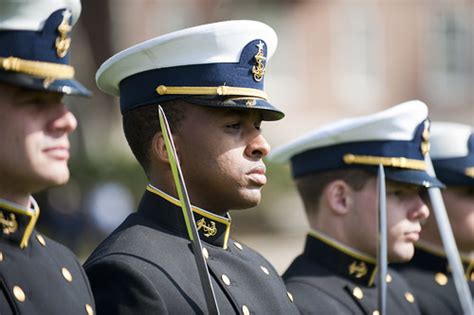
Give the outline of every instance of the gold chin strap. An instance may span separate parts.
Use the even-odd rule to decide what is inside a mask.
[[[68,65],[45,62],[26,60],[14,57],[10,57],[6,58],[0,57],[0,68],[6,71],[10,71],[15,72],[26,74],[43,78],[50,78],[55,80],[62,79],[72,79],[75,73],[73,67]]]
[[[353,164],[374,165],[376,166],[382,164],[383,166],[417,170],[426,170],[427,166],[423,160],[409,159],[402,157],[390,157],[372,156],[360,155],[348,154],[343,155],[343,161],[347,164]]]
[[[266,100],[268,100],[268,95],[264,91],[256,89],[250,88],[235,87],[229,86],[207,87],[180,86],[181,87],[160,85],[156,88],[156,92],[160,95],[208,95],[231,96],[239,96],[254,97]]]

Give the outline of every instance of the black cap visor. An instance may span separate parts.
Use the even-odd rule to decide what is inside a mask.
[[[268,102],[262,99],[257,98],[241,97],[224,97],[220,96],[216,97],[215,96],[209,97],[198,97],[195,96],[191,97],[182,97],[183,100],[192,104],[206,106],[210,107],[229,108],[241,109],[250,110],[259,110],[262,114],[262,119],[268,121],[274,121],[282,119],[285,115],[284,113],[276,108]]]
[[[49,81],[45,78],[41,78],[21,73],[2,71],[0,71],[0,82],[12,85],[34,90],[55,92],[68,95],[77,96],[91,96],[91,92],[80,83],[74,79],[70,79]]]

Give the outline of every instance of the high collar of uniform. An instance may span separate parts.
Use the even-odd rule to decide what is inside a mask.
[[[189,238],[183,213],[179,200],[165,193],[152,185],[148,185],[139,207],[139,211],[143,212],[153,217],[156,222],[168,230],[183,236]],[[209,244],[226,249],[230,232],[231,220],[229,215],[226,217],[220,216],[192,205],[192,208],[195,224],[201,240]]]
[[[424,269],[430,270],[436,273],[451,274],[451,269],[446,254],[443,249],[439,246],[423,241],[418,241],[416,245],[415,255],[410,263],[415,265],[420,266]],[[461,254],[461,259],[464,271],[465,276],[468,281],[474,281],[474,256],[466,254]]]
[[[307,240],[305,248],[305,253],[328,269],[358,284],[366,286],[373,286],[377,270],[376,259],[369,256],[344,245],[337,241],[315,230],[311,230],[308,234]]]
[[[29,240],[39,216],[40,210],[35,200],[31,196],[31,207],[27,208],[6,200],[0,198],[0,217],[1,237],[10,241],[16,244],[21,248],[27,248]]]

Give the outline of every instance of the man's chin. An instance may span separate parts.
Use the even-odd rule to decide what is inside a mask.
[[[260,190],[256,191],[257,190],[250,190],[252,191],[247,191],[243,194],[238,206],[233,207],[232,209],[241,210],[243,210],[255,207],[259,205],[261,200],[261,194]]]
[[[410,243],[411,244],[404,244],[395,250],[390,253],[388,259],[390,263],[402,263],[410,261],[413,258],[414,254],[414,245]]]
[[[38,180],[38,184],[39,188],[36,190],[38,191],[52,187],[64,185],[68,182],[70,177],[70,173],[68,168],[64,168],[66,169],[59,169],[61,170],[56,169],[47,174],[45,174]]]

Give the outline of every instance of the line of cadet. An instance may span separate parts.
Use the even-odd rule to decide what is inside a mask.
[[[0,314],[208,314],[203,292],[158,120],[157,104],[162,106],[170,123],[177,152],[179,157],[217,304],[221,314],[378,314],[377,293],[377,165],[384,165],[387,181],[387,203],[388,257],[390,263],[404,263],[388,269],[387,279],[387,314],[458,314],[462,312],[434,218],[429,215],[430,202],[425,198],[427,188],[447,186],[443,194],[470,288],[474,289],[474,138],[471,126],[451,123],[433,123],[431,137],[427,106],[420,101],[410,101],[368,116],[345,119],[320,128],[270,152],[270,147],[260,129],[262,121],[277,121],[285,114],[270,103],[264,89],[265,69],[277,46],[277,36],[270,26],[254,21],[228,21],[189,28],[151,39],[116,54],[101,65],[96,77],[98,87],[105,93],[119,97],[126,139],[149,181],[136,211],[97,247],[82,267],[71,251],[34,229],[41,210],[31,195],[48,187],[65,184],[68,180],[69,134],[78,126],[75,117],[63,103],[63,95],[90,95],[89,91],[74,79],[74,69],[69,63],[70,33],[82,10],[79,0],[2,1],[0,5],[0,218]],[[303,251],[281,277],[269,262],[257,252],[232,238],[230,211],[255,207],[260,201],[262,188],[267,182],[263,157],[272,161],[290,164],[295,184],[303,202],[310,228]],[[430,147],[438,179],[427,175],[424,159]]]

